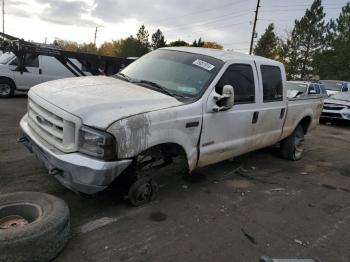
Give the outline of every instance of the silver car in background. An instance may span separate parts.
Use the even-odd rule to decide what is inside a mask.
[[[324,101],[324,105],[321,117],[322,120],[328,119],[331,120],[346,120],[350,121],[350,92],[340,92],[330,97]]]
[[[291,99],[292,98],[306,98],[308,97],[318,95],[316,96],[322,95],[322,97],[326,98],[328,97],[326,89],[324,85],[320,83],[309,82],[305,81],[288,81],[286,82],[287,92],[287,97]]]

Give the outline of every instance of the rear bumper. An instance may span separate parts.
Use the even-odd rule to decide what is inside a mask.
[[[67,154],[60,151],[43,141],[32,131],[28,125],[28,119],[26,114],[20,122],[20,124],[23,134],[21,141],[30,151],[36,155],[39,160],[43,163],[49,172],[49,174],[54,176],[58,181],[66,187],[74,191],[89,194],[93,194],[102,191],[118,177],[130,164],[133,160],[122,160],[110,162],[101,161],[87,156],[80,153],[71,153]]]

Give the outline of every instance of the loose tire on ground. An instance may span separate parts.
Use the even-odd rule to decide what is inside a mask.
[[[0,79],[0,98],[5,98],[12,97],[14,94],[15,88],[14,84],[10,81],[6,79]]]
[[[64,201],[48,194],[33,192],[19,192],[0,196],[0,262],[21,262],[25,261],[36,262],[40,262],[49,261],[56,257],[68,241],[70,226],[69,209]]]
[[[304,149],[304,131],[303,127],[299,125],[290,136],[281,141],[280,146],[280,148],[281,156],[286,159],[295,161],[301,159],[303,155]]]

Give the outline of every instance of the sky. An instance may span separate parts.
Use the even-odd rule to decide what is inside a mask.
[[[131,35],[135,35],[140,26],[144,24],[150,35],[159,28],[164,34],[167,42],[180,39],[190,42],[200,37],[206,41],[215,41],[223,45],[225,49],[231,49],[242,52],[248,52],[257,0],[218,0],[214,1],[198,0],[65,0],[5,0],[5,33],[28,40],[51,43],[56,38],[80,42],[93,42],[96,26],[98,27],[97,38],[97,45],[109,40],[124,38]],[[261,0],[257,25],[258,37],[262,34],[269,23],[275,23],[276,31],[280,37],[285,37],[286,33],[293,28],[295,18],[299,20],[313,1],[309,0]],[[349,1],[346,0],[322,0],[327,19],[338,17],[342,7]]]

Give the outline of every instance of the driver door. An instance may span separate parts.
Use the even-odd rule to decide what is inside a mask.
[[[206,109],[203,114],[203,121],[202,132],[200,142],[200,153],[198,167],[203,166],[221,161],[250,151],[254,142],[254,136],[259,114],[256,110],[256,105],[259,94],[258,78],[253,61],[249,62],[245,61],[235,61],[235,63],[229,64],[225,67],[224,72],[220,80],[216,83],[215,90],[213,88],[212,93],[215,91],[219,94],[221,94],[223,86],[230,85],[234,88],[235,100],[233,107],[225,111],[213,112],[213,97],[211,94],[208,99]]]

